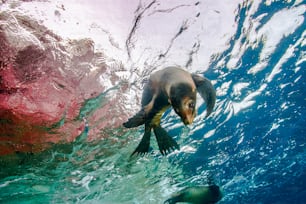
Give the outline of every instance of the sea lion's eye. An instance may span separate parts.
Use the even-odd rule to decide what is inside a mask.
[[[195,107],[195,106],[194,102],[190,102],[188,105],[188,106],[190,109],[194,109]]]

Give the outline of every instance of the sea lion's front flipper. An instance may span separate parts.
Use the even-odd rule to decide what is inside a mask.
[[[186,196],[185,193],[178,193],[174,195],[169,199],[164,202],[164,204],[175,204],[179,202],[182,202],[183,201],[185,196]]]
[[[148,153],[150,147],[150,143],[151,129],[147,128],[149,129],[146,129],[141,141],[135,150],[131,155],[132,157],[135,154],[140,155],[138,154],[143,155],[147,153]]]
[[[216,92],[212,84],[207,78],[194,74],[192,74],[193,81],[195,82],[197,89],[198,92],[204,100],[206,104],[207,108],[207,112],[206,117],[208,117],[211,113],[214,107],[216,99]]]
[[[123,123],[123,126],[127,128],[131,128],[139,126],[144,124],[145,122],[146,116],[145,118],[146,114],[143,108],[142,110],[140,110],[137,114],[130,118],[129,118],[127,122]]]
[[[148,119],[148,114],[151,112],[154,105],[154,102],[156,95],[153,95],[152,99],[149,103],[142,107],[142,108],[137,114],[130,118],[129,118],[127,122],[123,123],[123,126],[127,128],[131,128],[139,126],[145,124],[145,123]]]
[[[161,126],[158,126],[154,128],[154,132],[156,137],[159,148],[162,155],[165,155],[172,151],[172,150],[179,149],[179,146],[174,139],[170,136],[169,135]]]

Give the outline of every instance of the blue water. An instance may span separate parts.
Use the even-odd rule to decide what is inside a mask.
[[[109,131],[110,139],[91,142],[86,142],[87,130],[73,144],[61,144],[36,155],[21,153],[0,158],[0,203],[161,203],[175,192],[187,186],[205,185],[210,175],[223,190],[223,199],[218,203],[254,203],[265,204],[306,203],[306,102],[305,19],[305,12],[301,15],[303,22],[291,33],[282,37],[274,50],[267,58],[263,69],[253,74],[249,72],[254,66],[262,62],[260,55],[265,48],[265,40],[260,41],[257,47],[246,47],[234,69],[227,66],[237,40],[247,42],[243,28],[250,6],[241,6],[236,17],[238,27],[226,50],[212,58],[208,70],[204,73],[206,77],[212,80],[217,90],[217,101],[215,111],[210,118],[204,120],[205,126],[200,126],[204,121],[197,121],[193,127],[174,126],[180,119],[168,112],[164,117],[163,123],[178,142],[183,150],[165,157],[160,155],[156,143],[152,141],[154,151],[144,157],[130,159],[129,156],[137,145],[142,134],[142,128],[133,130],[115,129]],[[261,3],[252,18],[254,19],[266,13],[260,20],[259,30],[279,11],[296,7],[295,2],[274,1],[269,5]],[[199,115],[205,111],[205,105],[199,105]],[[245,85],[237,93],[237,84]],[[280,72],[272,72],[280,65]],[[188,147],[192,147],[192,151],[183,151]],[[291,55],[288,49],[294,47]]]

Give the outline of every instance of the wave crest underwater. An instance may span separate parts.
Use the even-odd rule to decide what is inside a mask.
[[[222,189],[223,199],[218,203],[305,203],[306,164],[305,159],[306,112],[305,47],[305,4],[301,1],[221,1],[175,2],[139,1],[125,2],[95,1],[87,2],[77,0],[61,2],[31,1],[7,1],[1,4],[1,37],[4,33],[17,38],[4,41],[20,50],[30,44],[35,44],[44,52],[32,52],[47,59],[65,59],[66,64],[57,66],[56,72],[33,68],[35,75],[27,75],[27,69],[18,77],[27,76],[28,81],[17,84],[27,88],[41,77],[40,70],[57,79],[54,90],[64,89],[67,101],[57,100],[65,104],[62,109],[55,106],[58,114],[53,114],[47,127],[40,123],[30,130],[39,130],[40,135],[47,133],[47,143],[36,149],[26,152],[33,144],[34,136],[25,149],[7,142],[7,135],[1,135],[1,147],[13,146],[17,153],[0,157],[0,203],[162,203],[174,193],[188,187],[208,184],[208,177],[212,175],[214,180]],[[211,80],[217,91],[216,106],[210,117],[205,119],[205,104],[198,100],[198,114],[192,126],[185,127],[173,111],[167,111],[163,116],[162,125],[182,148],[164,157],[159,154],[156,142],[152,140],[153,152],[143,157],[129,158],[143,134],[141,129],[126,130],[119,125],[138,110],[142,88],[150,73],[170,65],[179,65],[191,72],[204,75]],[[4,94],[16,95],[25,92],[13,89],[8,92],[2,91],[3,87],[13,86],[8,70],[3,68],[11,58],[3,58],[9,53],[4,51],[5,46],[1,41],[1,75],[0,82],[1,106],[16,104],[5,101]],[[50,43],[43,44],[35,31],[35,27],[46,34]],[[2,126],[8,121],[0,120]],[[5,25],[15,25],[8,29]],[[26,39],[20,43],[19,38]]]

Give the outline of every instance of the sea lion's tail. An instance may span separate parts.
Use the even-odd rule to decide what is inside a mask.
[[[148,153],[150,147],[150,143],[151,129],[146,129],[144,134],[141,140],[141,141],[135,150],[131,155],[132,157],[135,154],[139,155],[143,155],[147,153]]]
[[[165,155],[172,151],[176,149],[179,149],[179,145],[176,142],[161,126],[158,126],[154,128],[154,132],[156,137],[159,148],[162,155]]]

